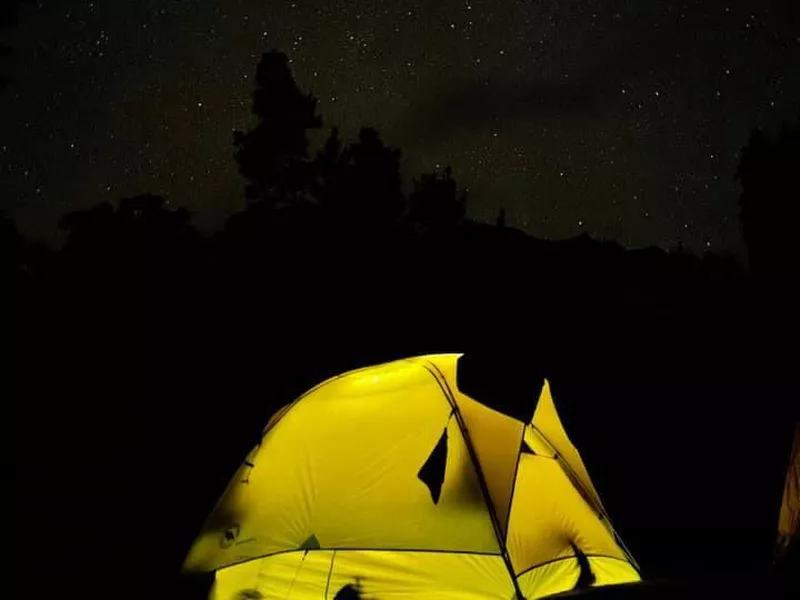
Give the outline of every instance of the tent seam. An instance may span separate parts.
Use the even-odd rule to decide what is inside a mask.
[[[578,555],[571,554],[571,555],[548,560],[525,569],[515,576],[518,578],[532,571],[545,566],[558,562],[571,559],[576,559]],[[633,566],[630,562],[625,559],[603,554],[583,554],[588,558],[602,558],[619,561]]]
[[[590,504],[594,509],[608,525],[615,541],[620,545],[627,558],[628,562],[632,564],[637,571],[639,571],[639,566],[615,528],[605,508],[599,498],[599,493],[595,492],[598,497],[598,501],[595,500],[580,480],[572,466],[567,462],[548,438],[539,428],[534,425],[532,420],[530,425],[534,431],[538,432],[545,441],[555,452],[555,458],[559,465],[566,466],[568,476],[574,485],[578,486],[585,496],[592,501]]]
[[[366,547],[358,548],[322,547],[309,549],[295,548],[273,552],[245,559],[209,569],[201,572],[208,572],[225,569],[231,567],[237,566],[258,560],[295,552],[387,552],[410,553],[441,554],[471,555],[493,557],[501,557],[501,553],[480,551],[458,550],[412,549],[404,548],[370,548]]]
[[[507,545],[511,522],[511,514],[518,476],[522,453],[522,445],[524,442],[526,425],[523,424],[522,433],[518,451],[512,483],[512,487],[508,505],[505,538],[506,547]]]
[[[499,524],[496,512],[493,507],[485,477],[477,459],[477,455],[461,416],[460,411],[445,377],[434,363],[426,360],[422,365],[431,375],[439,386],[451,406],[466,446],[469,452],[470,458],[478,478],[484,500],[501,553],[504,562],[515,590],[515,594],[519,600],[525,600],[517,581],[505,541],[501,534],[502,530]]]

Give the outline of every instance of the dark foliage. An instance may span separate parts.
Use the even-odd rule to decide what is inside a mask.
[[[321,218],[329,222],[329,228],[347,235],[366,237],[382,236],[397,226],[404,211],[405,200],[403,196],[399,171],[400,151],[385,147],[375,129],[365,128],[360,131],[358,141],[342,149],[337,129],[333,129],[315,164],[317,175],[313,192],[321,210]]]

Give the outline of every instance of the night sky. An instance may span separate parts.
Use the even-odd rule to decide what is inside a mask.
[[[505,206],[508,223],[540,237],[564,238],[584,232],[633,246],[685,244],[698,251],[708,248],[741,251],[735,172],[738,152],[756,124],[771,130],[796,115],[800,97],[800,24],[795,0],[690,0],[451,0],[421,1],[113,0],[91,2],[72,0],[22,6],[17,28],[3,35],[16,51],[2,66],[13,80],[0,99],[0,207],[31,235],[52,240],[57,218],[67,211],[144,192],[164,193],[171,204],[189,207],[204,230],[221,224],[226,214],[243,207],[242,184],[232,157],[232,129],[248,127],[252,76],[261,53],[274,47],[289,54],[299,85],[317,95],[325,126],[341,125],[346,138],[353,138],[362,124],[377,126],[386,142],[403,150],[406,184],[416,174],[450,163],[459,182],[470,190],[470,216],[489,221]]]

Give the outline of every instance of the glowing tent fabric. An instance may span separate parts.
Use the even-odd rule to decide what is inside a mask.
[[[797,424],[795,431],[794,439],[787,471],[782,502],[779,516],[778,533],[776,548],[776,555],[779,560],[788,552],[791,544],[800,544],[800,424]]]
[[[186,558],[187,571],[216,571],[213,597],[222,600],[241,598],[335,598],[406,599],[441,597],[509,600],[519,592],[530,599],[576,587],[635,581],[640,579],[631,559],[618,542],[579,455],[563,430],[546,381],[530,424],[499,413],[460,392],[456,384],[457,354],[411,358],[348,373],[317,386],[271,419],[258,446],[248,455],[210,516]]]

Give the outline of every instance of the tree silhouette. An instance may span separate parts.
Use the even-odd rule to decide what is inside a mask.
[[[18,17],[18,8],[21,3],[30,3],[30,0],[4,0],[0,5],[0,32],[4,29],[9,29],[16,26]],[[0,59],[10,56],[14,50],[7,44],[0,42]],[[0,93],[8,86],[8,77],[0,72]]]
[[[334,128],[315,162],[315,181],[313,192],[326,220],[338,229],[361,235],[371,235],[397,226],[405,208],[405,204],[399,171],[400,151],[384,145],[377,131],[372,128],[361,128],[357,142],[347,145],[343,150],[338,130]]]
[[[441,172],[422,174],[419,179],[414,181],[414,190],[409,199],[409,211],[408,220],[414,231],[420,234],[434,234],[448,231],[460,224],[465,217],[467,194],[464,190],[458,191],[456,181],[452,178],[452,169],[448,166]]]
[[[256,71],[256,88],[253,94],[252,112],[258,119],[257,125],[248,132],[234,131],[235,157],[239,165],[239,171],[249,182],[245,189],[245,196],[248,200],[265,202],[272,206],[292,204],[302,199],[302,194],[307,185],[309,164],[307,131],[322,126],[321,118],[315,114],[317,101],[311,94],[303,94],[297,85],[290,70],[288,56],[274,50],[263,54]]]
[[[170,210],[164,198],[149,194],[122,199],[116,209],[108,202],[83,210],[75,211],[64,216],[58,223],[67,236],[62,253],[62,275],[75,281],[70,285],[81,285],[93,289],[99,286],[112,286],[103,289],[135,288],[136,293],[146,293],[155,298],[167,288],[179,290],[182,282],[193,275],[198,262],[202,258],[201,239],[191,224],[191,214],[185,209]]]
[[[28,3],[32,0],[7,0],[0,5],[0,28],[9,28],[17,24],[17,13],[19,5],[23,3]]]
[[[20,253],[22,241],[14,221],[0,212],[0,273],[4,276],[12,273],[17,269],[20,258]]]
[[[342,152],[343,146],[338,127],[334,127],[325,142],[322,149],[318,151],[314,165],[314,178],[312,184],[312,193],[320,206],[335,206],[341,195],[341,191],[343,175],[343,162]]]
[[[748,250],[752,271],[759,276],[764,276],[774,281],[791,273],[797,273],[797,247],[795,237],[800,209],[800,125],[785,125],[774,140],[758,129],[752,134],[748,144],[743,151],[737,174],[743,189],[740,199],[741,217],[744,237]]]
[[[504,228],[506,225],[506,211],[504,207],[501,207],[498,212],[495,223],[498,228]]]
[[[178,238],[191,232],[191,214],[185,209],[169,210],[165,199],[159,195],[146,194],[122,199],[116,211],[107,201],[92,208],[70,212],[60,220],[59,225],[69,235],[65,247],[71,251],[81,251],[86,248],[96,252],[98,244],[123,248],[132,243],[138,246],[147,245],[151,246],[172,244]]]

